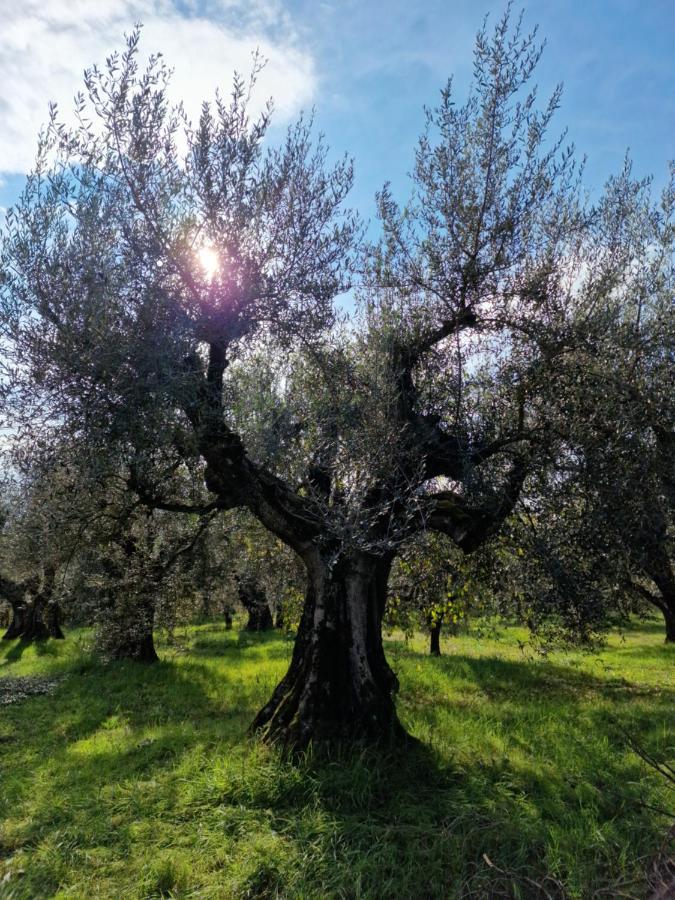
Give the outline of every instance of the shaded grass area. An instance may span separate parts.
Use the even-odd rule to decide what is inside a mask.
[[[283,635],[252,635],[208,625],[187,630],[182,653],[160,645],[161,663],[149,667],[124,662],[105,667],[92,660],[75,632],[65,641],[32,646],[10,643],[0,646],[0,676],[61,675],[55,692],[0,709],[0,898],[83,897],[315,898],[576,897],[647,896],[647,874],[672,821],[662,812],[675,807],[666,784],[630,750],[620,729],[626,729],[657,758],[673,762],[675,703],[675,649],[662,645],[662,634],[647,623],[617,638],[600,655],[555,654],[544,660],[522,654],[518,630],[509,630],[498,640],[463,636],[446,641],[441,659],[425,656],[424,641],[388,641],[388,655],[401,680],[399,712],[407,728],[423,741],[420,749],[397,754],[358,750],[330,760],[304,759],[294,764],[246,736],[246,727],[285,670],[293,645]]]

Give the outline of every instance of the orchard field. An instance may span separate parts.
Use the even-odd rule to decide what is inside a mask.
[[[531,900],[675,900],[675,191],[672,2],[572,3],[538,3],[543,29],[509,0],[457,3],[141,0],[99,4],[14,2],[0,35],[0,460],[0,900],[202,898],[206,900]]]
[[[129,662],[102,665],[87,653],[88,632],[71,632],[65,642],[2,645],[0,741],[0,896],[4,898],[197,898],[668,897],[662,886],[675,876],[668,836],[675,804],[668,782],[641,758],[630,743],[660,763],[674,762],[675,648],[664,645],[660,622],[640,622],[623,635],[613,634],[603,652],[536,655],[523,644],[524,632],[513,628],[485,638],[468,635],[444,639],[441,658],[426,655],[426,638],[386,640],[387,654],[400,679],[398,714],[420,745],[403,753],[358,749],[321,760],[309,752],[293,764],[276,750],[247,737],[247,726],[286,668],[293,642],[279,633],[255,635],[211,623],[183,630],[174,644],[159,643],[160,663],[152,666]],[[27,696],[41,687],[51,693]]]

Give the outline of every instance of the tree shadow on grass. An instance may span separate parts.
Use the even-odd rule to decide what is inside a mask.
[[[304,821],[303,809],[315,809],[332,824],[332,858],[343,879],[355,878],[364,897],[591,897],[595,890],[614,891],[631,866],[640,878],[645,859],[658,848],[668,820],[648,805],[656,780],[626,745],[619,726],[626,725],[644,741],[662,740],[675,704],[674,691],[647,691],[636,700],[631,684],[609,681],[550,663],[462,657],[424,661],[454,683],[455,693],[445,697],[437,682],[409,684],[403,674],[401,693],[409,726],[426,744],[400,752],[348,751],[332,760],[310,759],[305,763],[305,796],[293,780],[287,793],[275,796],[273,828]],[[479,703],[463,703],[462,685],[478,694]],[[341,881],[323,885],[327,896]],[[298,841],[305,826],[296,825]]]
[[[242,653],[251,652],[251,658],[259,658],[263,657],[267,660],[290,660],[294,637],[278,630],[271,630],[267,632],[248,632],[243,629],[237,633],[232,631],[228,632],[221,629],[220,637],[209,634],[203,636],[201,632],[195,637],[190,650],[190,655],[201,657],[231,657],[238,660]]]
[[[5,643],[10,645],[8,650],[4,654],[0,665],[8,665],[20,661],[24,654],[27,650],[33,648],[38,657],[49,657],[56,658],[58,655],[58,641],[49,638],[35,640],[13,639]]]
[[[37,642],[27,641],[18,639],[12,641],[10,649],[4,654],[4,665],[20,661],[27,649],[37,646]]]
[[[41,747],[41,756],[49,756],[51,766],[57,772],[61,766],[71,770],[73,748],[80,748],[76,771],[87,781],[87,744],[91,739],[121,732],[132,749],[124,748],[125,740],[105,751],[91,747],[93,766],[99,766],[105,756],[107,770],[118,755],[122,764],[114,769],[123,769],[128,756],[136,752],[136,737],[141,751],[155,742],[143,743],[145,732],[161,734],[163,729],[171,730],[172,723],[179,723],[187,735],[181,747],[174,728],[172,740],[176,754],[187,748],[199,733],[207,730],[225,744],[235,743],[243,738],[246,725],[232,723],[252,718],[261,697],[254,684],[248,692],[236,684],[228,689],[228,676],[220,671],[216,674],[219,691],[214,690],[214,674],[196,663],[177,665],[171,662],[161,662],[151,666],[130,662],[118,662],[106,666],[94,664],[79,673],[71,673],[50,697],[37,697],[3,710],[3,716],[15,738],[12,744],[12,751],[28,746]],[[18,794],[29,793],[35,772],[27,769],[13,773]]]
[[[663,636],[665,643],[665,627],[663,617],[657,617],[651,618],[644,620],[634,620],[619,630],[619,634],[630,634],[635,632],[640,634],[651,635],[658,635]]]
[[[425,738],[448,727],[443,714],[454,714],[456,727],[470,729],[474,736],[470,751],[456,754],[431,742],[401,751],[350,747],[328,758],[311,754],[293,762],[278,757],[273,772],[225,784],[217,800],[225,830],[239,836],[253,817],[259,828],[280,835],[296,849],[309,882],[316,885],[316,896],[343,896],[345,884],[364,897],[536,897],[591,896],[593,890],[619,890],[626,866],[641,874],[639,858],[659,845],[661,818],[644,805],[644,765],[622,745],[614,716],[631,723],[643,737],[664,730],[675,696],[671,690],[640,689],[620,679],[601,678],[547,661],[512,661],[464,656],[431,660],[425,656],[424,663],[447,679],[479,691],[489,711],[467,707],[439,693],[436,685],[412,684],[403,674],[401,695],[412,689],[417,707],[409,723],[414,731],[423,719]],[[250,873],[249,896],[287,895],[290,874],[272,857],[260,857]],[[514,730],[514,739],[504,752],[493,754],[489,716],[496,732]],[[573,733],[580,716],[589,723],[589,733]],[[561,728],[549,736],[549,722],[560,719]],[[551,740],[563,742],[549,754]],[[535,731],[529,744],[527,730]]]
[[[453,655],[427,660],[428,670],[443,675],[442,680],[419,681],[415,684],[413,699],[423,712],[423,718],[439,727],[443,714],[480,718],[488,710],[492,719],[510,726],[520,717],[525,723],[540,717],[544,723],[552,716],[572,722],[582,714],[595,723],[595,727],[615,733],[618,725],[638,729],[644,737],[663,729],[675,708],[675,685],[645,685],[610,675],[603,677],[546,660],[516,661],[493,657],[476,657],[465,655]],[[444,691],[445,684],[455,686],[450,694]],[[406,697],[404,676],[402,694]]]
[[[241,827],[245,808],[256,807],[270,814],[268,828],[290,842],[302,857],[308,883],[316,884],[316,896],[344,896],[344,885],[354,885],[354,895],[377,898],[516,897],[548,897],[591,896],[594,890],[607,889],[624,874],[617,867],[617,852],[624,854],[624,863],[636,861],[645,847],[657,848],[660,837],[652,811],[636,806],[626,810],[636,795],[623,787],[628,782],[635,782],[638,766],[634,761],[619,760],[599,773],[597,783],[562,770],[541,772],[541,762],[525,763],[521,760],[477,758],[460,763],[437,754],[427,746],[401,751],[356,748],[329,759],[308,757],[290,769],[286,763],[256,796],[242,797],[240,790],[225,791],[220,800],[232,830]],[[269,893],[251,896],[286,896],[284,875],[276,871],[274,859],[261,860],[257,878],[266,873]],[[562,837],[574,846],[559,847]]]
[[[177,814],[196,821],[199,817],[179,800],[184,780],[177,775],[184,767],[191,782],[203,778],[210,789],[209,760],[247,755],[246,729],[263,700],[255,683],[249,687],[195,662],[183,663],[163,662],[150,666],[126,661],[104,666],[97,663],[67,677],[51,697],[31,699],[3,710],[3,741],[0,745],[0,768],[3,772],[0,802],[0,858],[20,851],[26,855],[23,896],[52,896],[62,886],[64,859],[79,849],[102,847],[120,862],[139,849],[138,829],[150,829],[150,847]],[[53,855],[43,861],[45,848],[54,844]],[[116,886],[113,895],[133,895]]]
[[[259,632],[254,632],[243,629],[238,633],[237,644],[240,650],[264,648],[266,655],[275,658],[290,658],[295,637],[294,635],[277,629]]]
[[[621,645],[612,647],[612,655],[624,658],[629,657],[640,657],[646,660],[657,661],[662,661],[671,665],[675,662],[675,644],[671,643],[666,643],[665,640],[659,644],[651,644],[647,646],[636,647],[628,645]]]
[[[606,749],[616,739],[605,711],[593,708],[601,700],[630,699],[620,681],[612,689],[605,680],[557,664],[459,656],[424,661],[432,680],[402,678],[402,705],[414,694],[411,727],[430,735],[444,730],[448,740],[465,729],[472,739],[461,754],[434,742],[406,749],[347,748],[327,758],[309,755],[292,762],[273,749],[244,739],[249,721],[267,697],[268,686],[237,670],[238,662],[256,661],[259,649],[268,661],[279,636],[249,635],[235,651],[235,641],[217,642],[209,665],[207,644],[189,658],[147,666],[131,663],[89,666],[66,679],[51,698],[36,698],[12,710],[15,740],[6,745],[9,779],[3,783],[8,811],[20,820],[8,839],[37,853],[41,840],[74,840],[82,850],[106,844],[120,861],[137,853],[141,825],[150,851],[173,845],[192,831],[213,856],[227,843],[226,866],[241,868],[236,894],[224,888],[218,896],[293,896],[299,871],[315,897],[361,896],[366,898],[501,897],[562,897],[551,875],[572,895],[585,896],[614,882],[617,855],[633,862],[655,843],[658,826],[653,812],[636,805],[643,773],[639,759]],[[552,739],[570,741],[557,751],[558,760],[569,749],[569,764],[560,765],[546,747],[548,720],[573,723],[582,714],[592,727],[587,748],[579,749],[577,736],[558,729]],[[660,692],[629,712],[641,725],[657,728],[673,692]],[[513,733],[522,722],[533,734],[532,746],[513,745],[497,756],[490,750],[490,731]],[[484,708],[460,705],[462,687],[479,693]],[[45,885],[28,872],[28,887],[44,897]],[[455,692],[446,697],[442,684],[453,683]],[[57,891],[61,878],[54,869],[52,889]],[[418,658],[409,652],[405,665]]]

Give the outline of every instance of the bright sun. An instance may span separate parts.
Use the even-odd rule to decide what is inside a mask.
[[[218,272],[220,268],[220,260],[216,251],[211,246],[203,246],[198,251],[197,255],[201,266],[205,276],[208,280],[212,280]]]

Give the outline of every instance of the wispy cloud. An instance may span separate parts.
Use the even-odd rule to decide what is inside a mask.
[[[201,100],[212,98],[216,87],[227,94],[234,69],[246,74],[250,68],[252,51],[258,47],[268,63],[259,80],[257,99],[261,106],[268,95],[274,97],[278,120],[287,119],[300,109],[311,104],[317,86],[313,59],[297,38],[291,21],[277,0],[207,0],[199,3],[188,0],[78,0],[0,0],[0,83],[3,89],[0,98],[0,173],[27,172],[34,158],[37,132],[46,119],[48,101],[57,101],[64,112],[70,108],[73,96],[82,86],[82,71],[94,62],[102,63],[112,50],[122,47],[123,36],[138,20],[144,24],[142,43],[147,52],[161,51],[174,70],[172,90],[176,99],[183,99],[188,114],[196,117]]]

